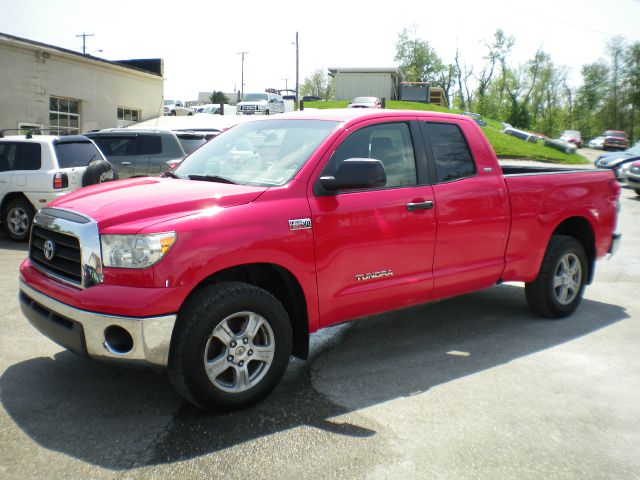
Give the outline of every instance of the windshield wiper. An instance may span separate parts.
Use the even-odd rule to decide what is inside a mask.
[[[237,183],[227,178],[215,175],[190,175],[187,177],[191,180],[206,181],[231,184],[235,184]]]
[[[174,173],[169,171],[167,171],[160,176],[164,177],[168,177],[178,179],[180,179],[180,177]]]

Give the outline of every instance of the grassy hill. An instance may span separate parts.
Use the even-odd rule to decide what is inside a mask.
[[[573,164],[584,164],[590,162],[579,154],[566,154],[550,147],[544,146],[541,142],[536,144],[526,142],[510,135],[502,134],[502,122],[485,118],[487,125],[482,128],[499,158],[533,160],[552,163]],[[452,110],[436,105],[404,101],[386,101],[386,109],[393,109],[433,111],[452,113],[462,113],[459,111]],[[331,108],[346,108],[349,103],[346,99],[342,101],[323,101],[305,102],[305,107],[326,109]]]

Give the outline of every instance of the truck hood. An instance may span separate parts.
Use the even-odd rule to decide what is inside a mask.
[[[49,203],[50,207],[67,209],[90,217],[98,222],[101,231],[106,228],[117,226],[135,230],[160,222],[192,214],[215,207],[224,208],[251,202],[258,198],[268,187],[261,187],[155,177],[143,177],[104,183],[83,188]]]

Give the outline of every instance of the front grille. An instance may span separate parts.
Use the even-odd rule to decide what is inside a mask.
[[[256,106],[254,105],[242,105],[241,108],[242,111],[254,111],[256,110]]]
[[[81,253],[79,240],[76,237],[42,227],[38,225],[34,225],[32,231],[29,252],[30,261],[37,267],[46,272],[77,285],[81,285],[82,277]],[[49,260],[45,255],[45,244],[49,241],[47,250],[53,250],[53,255]]]

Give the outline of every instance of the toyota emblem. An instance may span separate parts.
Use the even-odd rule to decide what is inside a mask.
[[[55,255],[55,247],[56,249],[55,243],[51,240],[46,240],[44,244],[43,251],[44,249],[44,255],[47,260],[51,261]]]

